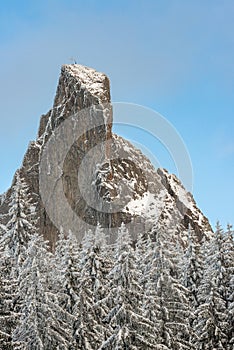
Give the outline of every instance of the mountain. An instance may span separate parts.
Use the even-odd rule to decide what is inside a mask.
[[[12,186],[5,194],[0,197],[0,223],[5,224],[9,221],[10,202],[15,186],[17,176],[24,180],[28,188],[37,218],[37,224],[41,235],[50,242],[53,250],[60,229],[70,230],[81,237],[85,227],[95,228],[99,222],[112,241],[116,231],[123,221],[127,226],[135,239],[140,232],[148,231],[155,225],[174,230],[183,244],[183,231],[190,225],[195,231],[197,240],[209,236],[212,230],[208,220],[197,206],[191,193],[187,192],[176,176],[168,173],[166,169],[155,169],[148,158],[128,141],[121,137],[112,133],[113,114],[111,105],[110,84],[107,76],[92,69],[81,65],[62,65],[61,73],[53,106],[49,112],[41,117],[37,140],[30,142],[21,167],[14,178]]]

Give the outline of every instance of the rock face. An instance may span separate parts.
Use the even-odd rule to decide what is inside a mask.
[[[72,229],[81,232],[88,227],[95,228],[98,222],[107,230],[115,230],[124,222],[128,224],[130,229],[135,236],[142,230],[148,230],[155,224],[181,231],[187,228],[189,224],[194,228],[198,239],[212,231],[209,222],[198,208],[191,194],[187,193],[178,179],[163,169],[156,170],[145,156],[126,140],[112,133],[112,109],[110,103],[110,86],[108,78],[103,74],[89,68],[78,65],[63,65],[53,107],[47,114],[41,117],[38,137],[35,142],[31,142],[24,158],[22,166],[19,170],[20,175],[28,185],[33,201],[36,205],[39,232],[50,242],[53,249],[58,233],[58,225],[52,222],[41,197],[40,182],[41,161],[49,140],[53,137],[62,125],[72,116],[76,116],[76,129],[85,131],[68,147],[65,135],[60,144],[60,149],[49,155],[49,163],[57,162],[61,153],[68,149],[62,164],[55,169],[56,179],[61,182],[66,201],[74,217]],[[11,187],[7,193],[0,197],[0,223],[6,224],[8,220],[9,202],[12,191]],[[56,217],[61,219],[59,227],[63,226],[66,214],[56,201],[56,196],[53,204]],[[82,190],[84,184],[85,193],[97,206],[91,205],[85,200]],[[46,191],[50,191],[50,170],[47,169],[48,174],[48,189],[45,184]],[[78,170],[83,167],[80,177],[78,180]],[[75,217],[80,219],[77,225]],[[95,122],[95,127],[89,128]]]

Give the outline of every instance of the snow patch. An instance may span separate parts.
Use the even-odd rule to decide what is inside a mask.
[[[154,219],[158,218],[164,206],[163,203],[162,198],[164,198],[166,194],[166,190],[161,190],[157,195],[155,194],[150,193],[149,191],[144,193],[143,196],[137,199],[133,199],[125,206],[124,211],[129,213],[133,215],[138,215],[142,216],[147,219]]]

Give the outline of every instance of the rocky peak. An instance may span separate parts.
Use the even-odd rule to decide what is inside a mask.
[[[53,107],[47,114],[42,116],[39,129],[38,136],[39,138],[46,133],[50,133],[50,131],[55,129],[62,121],[81,110],[81,109],[88,108],[93,105],[101,105],[110,103],[110,85],[109,80],[105,74],[98,72],[91,68],[76,64],[71,65],[63,65],[62,67]],[[111,120],[109,120],[109,121],[111,125]]]
[[[110,87],[109,80],[106,75],[84,66],[75,64],[71,65],[63,65],[61,71],[53,107],[47,114],[41,117],[37,141],[30,143],[19,172],[28,186],[38,215],[38,227],[41,234],[50,241],[53,248],[57,238],[58,229],[51,220],[45,208],[40,195],[39,180],[39,166],[43,152],[50,137],[66,119],[84,110],[88,110],[87,117],[78,119],[79,128],[87,130],[70,148],[64,161],[61,174],[64,193],[68,203],[75,216],[82,218],[82,224],[74,224],[73,230],[83,231],[85,227],[95,227],[98,222],[106,229],[119,227],[122,222],[130,224],[130,228],[136,236],[142,230],[149,230],[155,222],[168,228],[174,226],[181,230],[186,229],[190,223],[197,233],[198,240],[203,235],[208,235],[211,229],[208,221],[197,207],[192,195],[185,190],[179,180],[173,175],[162,169],[155,170],[148,158],[126,140],[116,135],[112,135],[112,109],[110,103]],[[12,188],[1,198],[0,207],[0,222],[6,223],[8,219],[9,205],[9,199],[12,192]],[[95,194],[93,199],[100,203],[99,208],[94,208],[85,201],[78,183],[79,181],[85,185],[90,195]],[[88,154],[88,162],[87,167],[78,182],[78,170],[84,163],[84,156]],[[113,202],[120,208],[114,213],[106,211],[106,206]],[[90,130],[94,118],[99,118],[99,126]],[[61,216],[63,209],[55,206],[54,210],[58,211],[57,217]],[[93,155],[92,151],[94,148],[98,150]],[[56,155],[50,155],[52,161]]]

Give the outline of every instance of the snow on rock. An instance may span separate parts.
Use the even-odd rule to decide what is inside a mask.
[[[0,205],[4,202],[6,194],[4,193],[0,195]]]
[[[39,231],[45,238],[50,240],[52,250],[57,239],[58,230],[51,221],[40,198],[39,180],[39,167],[41,152],[48,139],[62,122],[73,115],[77,115],[80,110],[92,107],[93,110],[97,110],[103,124],[98,133],[89,130],[68,153],[62,169],[58,169],[58,176],[63,179],[64,193],[72,210],[78,210],[78,216],[84,218],[84,222],[77,230],[83,231],[83,226],[86,227],[86,222],[94,226],[99,222],[105,227],[111,227],[118,228],[122,222],[128,223],[132,220],[134,228],[139,233],[138,223],[144,228],[145,222],[149,220],[153,222],[157,221],[163,226],[168,227],[176,223],[185,230],[190,223],[200,236],[205,232],[211,230],[208,220],[197,207],[192,195],[185,190],[175,175],[170,175],[163,169],[156,170],[147,157],[138,149],[134,147],[131,143],[119,136],[112,134],[112,109],[110,105],[110,84],[107,76],[90,68],[78,64],[62,65],[62,67],[53,107],[47,114],[42,116],[36,142],[31,143],[26,154],[20,171],[29,188],[40,217],[38,221]],[[105,143],[109,145],[104,148],[100,147],[93,157],[90,153],[88,166],[92,171],[84,173],[81,180],[85,183],[90,183],[90,192],[95,186],[94,199],[102,197],[103,201],[115,203],[122,206],[122,212],[108,215],[101,215],[105,210],[100,206],[100,213],[86,203],[80,202],[81,198],[77,186],[78,169],[82,161],[82,155],[90,152],[97,145]],[[0,197],[0,217],[7,217],[9,208],[10,189],[7,194]],[[87,126],[92,124],[94,114],[90,113],[83,125],[79,124],[80,128],[86,130]]]
[[[76,64],[68,65],[63,65],[63,67],[65,71],[68,75],[72,76],[80,81],[83,85],[82,87],[86,89],[92,94],[99,97],[103,98],[103,90],[105,90],[105,85],[107,77],[104,73],[97,72],[97,71],[91,68],[82,65]]]
[[[162,208],[162,203],[159,197],[147,191],[148,192],[145,192],[141,198],[135,199],[130,200],[128,204],[125,206],[124,211],[126,211],[132,214],[133,215],[140,215],[147,219],[157,219],[159,216],[160,212]]]
[[[170,194],[172,198],[176,201],[177,205],[184,217],[186,222],[192,226],[196,232],[203,230],[204,234],[210,236],[212,229],[210,225],[208,220],[197,206],[195,201],[191,193],[186,191],[184,187],[177,177],[173,174],[169,174],[166,169],[158,169],[157,172],[161,176],[162,182]]]
[[[186,190],[176,176],[169,174],[165,169],[155,169],[149,159],[138,149],[129,142],[118,135],[113,134],[112,141],[112,149],[111,160],[98,165],[96,175],[96,187],[99,194],[103,199],[109,202],[115,201],[115,203],[124,204],[122,211],[127,214],[129,214],[134,218],[141,218],[146,222],[148,227],[149,222],[158,224],[169,228],[176,227],[183,230],[187,228],[189,224],[195,229],[199,237],[201,234],[212,231],[208,221],[201,211],[197,207],[192,195]]]

